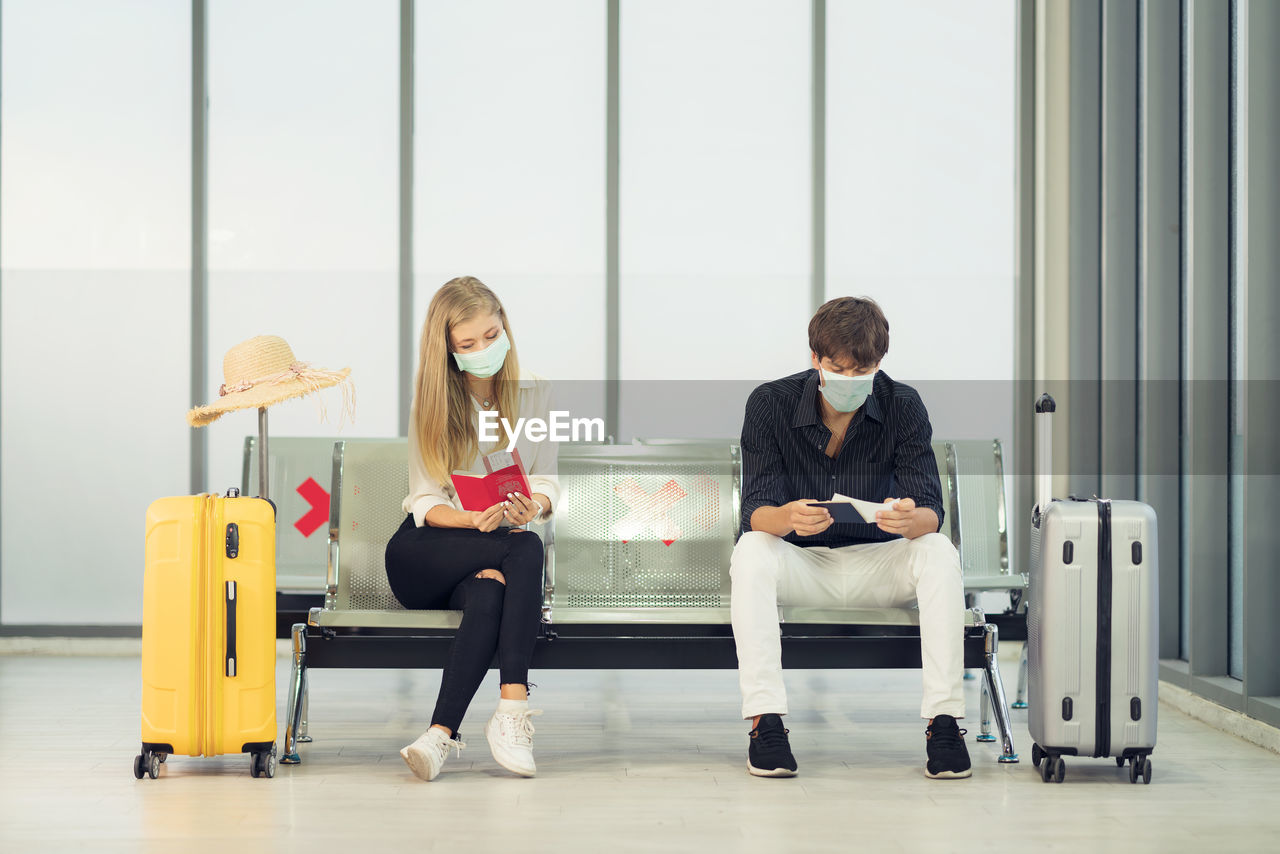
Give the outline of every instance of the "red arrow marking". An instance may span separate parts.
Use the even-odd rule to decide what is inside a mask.
[[[309,477],[295,491],[311,505],[311,509],[302,517],[294,523],[294,527],[305,537],[309,537],[330,518],[330,494],[313,479]]]
[[[629,513],[617,523],[615,530],[621,541],[626,542],[649,527],[667,547],[683,532],[668,515],[667,511],[687,494],[674,480],[670,480],[650,496],[635,480],[629,478],[613,489],[628,506]]]

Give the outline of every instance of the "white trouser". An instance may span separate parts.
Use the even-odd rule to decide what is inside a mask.
[[[941,714],[964,717],[963,674],[964,593],[959,555],[949,539],[935,532],[912,540],[902,539],[834,548],[797,546],[769,533],[744,532],[733,550],[730,571],[732,579],[731,616],[738,658],[744,720],[765,713],[787,714],[787,704],[782,675],[778,605],[817,607],[906,607],[919,604],[923,692],[921,715],[925,719]]]

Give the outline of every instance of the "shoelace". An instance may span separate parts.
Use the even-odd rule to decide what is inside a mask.
[[[777,749],[789,749],[789,743],[787,737],[789,730],[784,728],[772,729],[762,730],[757,729],[755,739],[762,749],[771,751]]]
[[[499,723],[503,735],[516,745],[527,747],[532,747],[532,737],[535,731],[530,717],[543,714],[542,710],[529,709],[513,713],[503,713],[498,715]]]
[[[937,747],[945,749],[953,749],[963,744],[963,736],[967,734],[967,729],[951,728],[944,728],[935,730],[931,727],[926,727],[926,734],[930,743]]]
[[[466,747],[466,743],[454,738],[447,738],[442,741],[434,741],[433,744],[439,757],[441,763],[446,759],[451,748],[456,749],[456,755],[460,758],[461,750]]]

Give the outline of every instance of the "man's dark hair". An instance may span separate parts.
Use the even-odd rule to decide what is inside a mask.
[[[840,297],[827,302],[819,308],[809,323],[808,331],[810,348],[820,359],[827,358],[839,361],[849,360],[856,369],[865,370],[879,363],[889,347],[889,324],[878,304],[870,298]]]

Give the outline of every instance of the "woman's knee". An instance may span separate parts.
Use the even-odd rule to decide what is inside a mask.
[[[505,592],[505,581],[483,573],[497,571],[485,569],[468,580],[462,592],[462,609],[465,614],[481,614],[495,617],[501,613]]]
[[[536,533],[526,531],[513,531],[508,535],[509,545],[508,558],[520,564],[527,564],[540,568],[543,560],[543,543]]]

